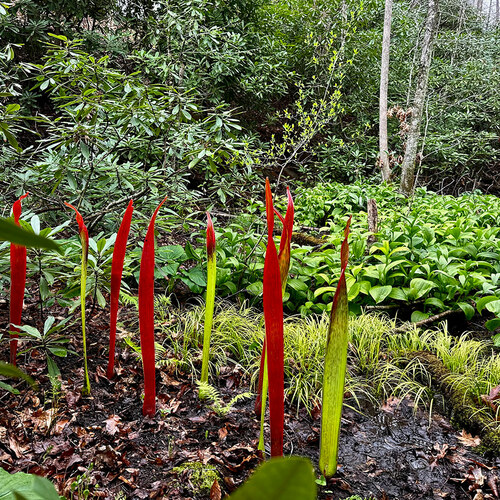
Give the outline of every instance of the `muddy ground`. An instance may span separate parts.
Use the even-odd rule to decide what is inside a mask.
[[[140,361],[131,350],[118,348],[116,378],[110,382],[105,376],[107,357],[107,313],[99,312],[88,324],[89,367],[91,374],[92,396],[82,397],[83,361],[75,355],[59,360],[62,376],[62,388],[54,394],[49,383],[44,352],[36,351],[19,359],[19,365],[40,383],[40,390],[35,392],[22,383],[15,383],[21,394],[0,393],[0,466],[11,472],[21,471],[39,474],[50,478],[67,498],[78,498],[76,483],[90,491],[89,498],[121,499],[167,498],[171,499],[222,498],[241,484],[262,460],[257,448],[259,422],[253,415],[253,400],[241,401],[223,418],[198,400],[196,387],[188,374],[177,374],[165,368],[157,371],[158,411],[154,419],[142,417],[142,371]],[[448,419],[435,410],[430,414],[413,408],[412,401],[391,399],[378,408],[365,408],[362,413],[344,408],[339,456],[340,468],[334,479],[318,486],[319,498],[340,499],[355,495],[380,499],[469,499],[498,498],[500,457],[483,457],[475,452],[480,439],[451,426]],[[285,417],[285,453],[310,457],[315,466],[318,459],[320,418],[319,411],[309,415],[302,409],[297,415],[290,407]],[[220,392],[225,401],[248,389],[247,381],[237,369],[227,366],[219,381]],[[76,330],[70,347],[81,353],[80,332]],[[0,304],[0,328],[6,328],[8,310]],[[8,359],[8,346],[5,342],[0,349],[0,359]]]

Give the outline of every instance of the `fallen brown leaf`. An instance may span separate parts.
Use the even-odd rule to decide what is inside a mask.
[[[389,413],[393,413],[398,406],[400,405],[401,401],[401,399],[394,397],[389,397],[383,405],[381,406],[381,410],[386,412]]]
[[[219,441],[225,441],[226,438],[228,434],[228,431],[226,427],[223,427],[218,430]]]
[[[217,480],[216,478],[210,490],[210,500],[221,500],[221,489]]]
[[[460,435],[457,436],[457,438],[463,445],[471,447],[475,447],[479,446],[481,441],[479,437],[477,436],[472,437],[472,435],[468,433],[464,430],[462,430]]]
[[[117,415],[112,415],[107,419],[105,421],[106,425],[105,429],[107,433],[113,436],[114,435],[119,431],[119,429],[118,425],[120,424],[121,418]]]

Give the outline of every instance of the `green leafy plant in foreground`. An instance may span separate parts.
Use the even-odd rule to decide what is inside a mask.
[[[33,474],[28,474],[21,472],[10,474],[6,471],[0,468],[0,498],[7,500],[57,500],[65,498],[59,496],[55,488],[49,480]]]
[[[295,500],[312,500],[316,499],[316,486],[314,472],[313,468],[309,459],[298,457],[286,457],[288,458],[276,457],[262,464],[248,480],[235,492],[230,497],[231,500],[288,500],[293,498]]]
[[[0,376],[8,378],[19,378],[24,380],[28,383],[35,389],[37,389],[37,385],[35,381],[28,375],[14,365],[0,361]],[[0,388],[4,389],[14,394],[18,394],[20,392],[16,389],[15,389],[9,384],[3,381],[0,381]]]
[[[8,219],[0,218],[0,241],[7,241],[30,248],[41,248],[61,251],[57,243],[50,239],[33,233],[21,227],[17,226]]]

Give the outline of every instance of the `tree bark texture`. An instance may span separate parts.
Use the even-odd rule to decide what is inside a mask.
[[[415,164],[420,134],[420,128],[427,90],[429,73],[432,59],[432,52],[433,44],[437,34],[438,14],[438,0],[429,0],[420,62],[415,92],[413,100],[406,145],[405,153],[402,165],[402,170],[400,188],[401,192],[409,197],[413,192]]]
[[[373,243],[377,241],[376,235],[378,232],[378,213],[376,201],[375,199],[369,199],[367,203],[367,209],[368,229],[370,233],[367,239],[367,244],[368,250]]]
[[[380,90],[379,107],[379,159],[382,176],[382,180],[386,182],[390,180],[391,172],[388,155],[388,143],[387,120],[388,96],[389,69],[392,10],[393,0],[386,0],[385,4],[384,23],[381,64]]]

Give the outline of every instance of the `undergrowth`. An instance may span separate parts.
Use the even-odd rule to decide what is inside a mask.
[[[441,329],[421,331],[413,326],[401,333],[394,333],[396,322],[382,315],[365,314],[350,318],[348,363],[346,379],[346,404],[362,409],[364,402],[374,403],[390,396],[400,398],[409,397],[413,399],[416,407],[427,407],[432,404],[435,395],[431,383],[431,378],[424,365],[415,357],[407,356],[411,352],[426,350],[436,354],[450,372],[450,380],[464,392],[479,401],[481,396],[500,384],[500,357],[489,342],[475,340],[465,334],[458,338],[450,336],[444,325]],[[329,319],[328,314],[322,316],[290,317],[284,321],[285,394],[287,401],[297,409],[304,407],[309,413],[320,404],[325,342]],[[262,313],[245,306],[239,308],[225,302],[218,302],[215,310],[210,357],[210,381],[214,382],[228,364],[240,372],[253,389],[257,380],[264,329]],[[200,305],[186,311],[179,311],[170,307],[169,311],[158,311],[164,320],[162,328],[165,340],[158,350],[157,365],[192,373],[193,380],[197,379],[201,363],[201,349],[203,334],[204,305]],[[485,410],[493,418],[490,409]]]

